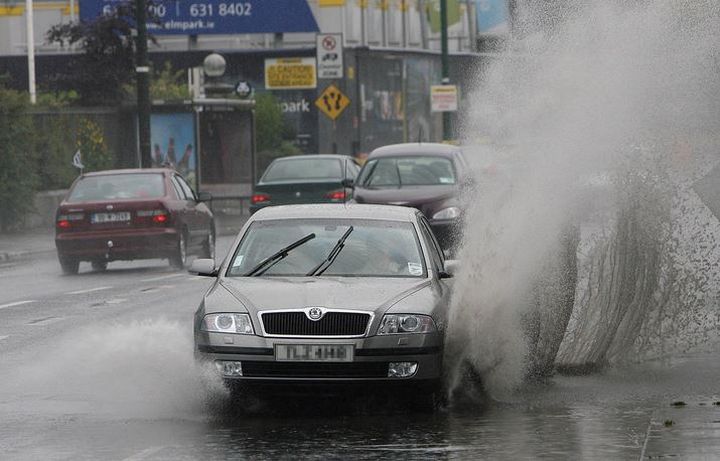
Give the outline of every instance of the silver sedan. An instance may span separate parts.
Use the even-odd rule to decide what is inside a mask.
[[[455,261],[446,261],[425,217],[413,208],[376,205],[328,205],[271,206],[254,214],[240,232],[228,255],[218,268],[212,260],[202,259],[194,261],[191,272],[216,278],[196,312],[194,324],[195,351],[197,359],[212,362],[232,390],[238,384],[277,384],[291,386],[304,383],[348,384],[357,382],[387,385],[405,383],[432,393],[437,391],[442,375],[443,333]]]

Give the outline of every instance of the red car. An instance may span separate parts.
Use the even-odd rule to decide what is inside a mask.
[[[110,170],[81,175],[73,184],[57,211],[56,218],[56,246],[61,267],[65,274],[77,274],[80,261],[90,261],[94,270],[105,270],[109,261],[157,258],[167,258],[174,267],[183,268],[186,264],[187,255],[192,253],[207,258],[215,258],[215,229],[213,215],[204,202],[211,200],[210,194],[202,194],[198,197],[182,176],[172,169],[145,169]]]

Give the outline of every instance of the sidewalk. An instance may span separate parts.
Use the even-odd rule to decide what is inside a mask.
[[[50,229],[38,229],[17,233],[0,234],[0,262],[17,260],[27,258],[38,254],[53,253],[56,251],[54,239],[54,230]]]

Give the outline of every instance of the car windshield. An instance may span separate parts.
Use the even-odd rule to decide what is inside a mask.
[[[236,251],[227,272],[227,276],[244,276],[265,259],[290,244],[311,234],[316,236],[290,251],[288,255],[265,272],[262,276],[305,276],[312,272],[330,253],[349,228],[353,227],[334,261],[322,272],[322,276],[393,277],[426,277],[426,270],[417,235],[412,223],[380,220],[322,219],[303,219],[299,220],[282,220],[256,221],[249,227]]]
[[[361,186],[370,188],[377,187],[394,187],[428,185],[450,185],[456,183],[456,176],[452,162],[445,157],[433,156],[412,156],[408,157],[387,157],[370,160],[365,167],[359,182]]]
[[[266,182],[306,180],[338,180],[342,179],[342,166],[341,161],[335,158],[296,158],[294,159],[286,159],[275,161],[269,166],[262,179],[261,182]]]
[[[113,174],[84,177],[75,184],[68,198],[68,202],[79,202],[124,199],[146,199],[163,197],[165,193],[163,175],[155,173],[141,174],[135,173],[131,174]]]

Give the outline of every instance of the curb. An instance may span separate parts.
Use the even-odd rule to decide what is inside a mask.
[[[29,258],[33,256],[55,253],[56,250],[54,249],[48,249],[28,250],[22,251],[4,252],[0,252],[0,262],[10,262]]]

